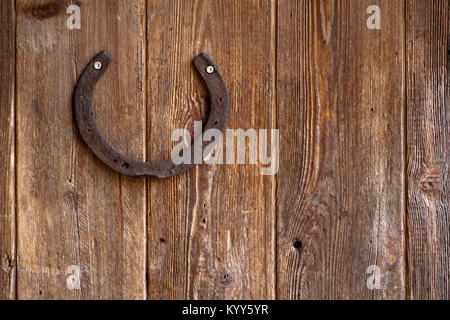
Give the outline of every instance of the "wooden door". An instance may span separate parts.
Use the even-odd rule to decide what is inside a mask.
[[[449,219],[450,215],[449,106],[449,3],[444,0],[338,0],[243,0],[223,1],[201,0],[177,1],[147,0],[111,1],[3,0],[0,4],[0,263],[0,299],[450,299]],[[170,133],[177,128],[193,129],[193,122],[207,118],[209,102],[207,92],[190,61],[200,52],[206,52],[217,62],[231,97],[227,129],[279,130],[279,168],[275,175],[261,175],[262,163],[200,165],[181,175],[163,180],[130,178],[116,173],[99,161],[82,140],[73,118],[72,91],[85,65],[102,49],[113,55],[113,63],[95,90],[94,111],[100,130],[110,144],[132,158],[148,161],[169,158],[174,144]]]

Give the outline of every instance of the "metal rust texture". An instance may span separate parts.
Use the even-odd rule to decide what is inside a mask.
[[[191,156],[190,164],[176,164],[170,159],[157,162],[145,162],[132,159],[114,149],[105,139],[101,133],[95,121],[92,105],[94,91],[97,83],[106,71],[113,58],[107,51],[102,51],[89,63],[81,75],[74,91],[74,108],[77,126],[83,139],[96,156],[105,164],[116,172],[133,177],[151,177],[164,178],[180,174],[194,167],[194,157],[195,145],[201,146],[203,155],[203,149],[206,145],[201,135],[195,138],[197,140],[187,149]],[[201,77],[205,81],[211,104],[209,116],[203,130],[216,129],[223,131],[225,128],[229,110],[229,97],[227,89],[217,67],[209,56],[202,53],[195,57],[193,62]]]

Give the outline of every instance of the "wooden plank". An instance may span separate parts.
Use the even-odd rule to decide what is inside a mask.
[[[156,299],[255,299],[274,298],[274,200],[272,193],[274,186],[274,178],[270,176],[260,176],[260,165],[202,165],[180,176],[163,181],[151,180],[149,186],[148,259],[149,299]],[[207,108],[207,100],[204,88],[191,63],[197,53],[206,52],[218,65],[229,90],[231,101],[231,109],[227,127],[235,129],[269,129],[273,127],[274,46],[274,8],[269,1],[148,1],[148,88],[149,158],[153,160],[170,157],[171,149],[177,142],[171,142],[171,131],[176,128],[192,128],[194,120],[201,120]]]
[[[0,300],[11,299],[15,299],[15,277],[16,273],[15,262],[15,176],[14,172],[15,152],[14,93],[15,65],[15,21],[14,0],[7,0],[0,3],[0,77],[0,260]]]
[[[33,1],[21,0],[17,2],[17,58],[18,188],[18,297],[22,299],[101,299],[145,298],[145,181],[126,178],[109,170],[93,155],[82,141],[74,124],[71,99],[78,75],[97,52],[106,48],[113,56],[114,61],[96,89],[94,105],[97,122],[106,139],[114,146],[132,157],[144,160],[145,154],[144,64],[145,2],[137,0],[123,2],[99,1],[76,1],[81,10],[81,30],[69,30],[66,25],[68,16],[64,2]],[[72,275],[75,268],[80,268],[80,289],[69,289],[77,285]],[[74,280],[70,287],[66,283]]]
[[[408,186],[408,255],[409,283],[408,299],[450,299],[450,242],[449,238],[450,222],[450,114],[449,99],[450,37],[449,4],[447,0],[426,2],[417,0],[406,2],[407,21],[407,58],[408,74],[407,91],[408,95],[407,130]]]
[[[402,96],[402,18],[403,6],[401,1],[378,1],[382,15],[382,30],[369,30],[365,24],[369,16],[365,11],[374,1],[279,1],[278,28],[278,75],[277,92],[279,112],[280,144],[280,171],[278,177],[278,201],[279,205],[278,226],[277,299],[399,299],[404,297],[403,245],[404,187],[402,140],[403,101]],[[378,266],[382,275],[380,289],[369,290],[366,284],[372,274],[366,274],[367,267]]]

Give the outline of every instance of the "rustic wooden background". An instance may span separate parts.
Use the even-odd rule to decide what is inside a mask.
[[[140,0],[62,1],[2,0],[0,4],[0,80],[0,299],[357,299],[450,299],[450,213],[449,0],[349,0],[345,1],[267,0],[192,1]],[[231,107],[228,128],[280,129],[280,172],[275,176],[260,176],[258,165],[202,165],[182,175],[165,180],[128,178],[114,173],[97,160],[82,141],[74,124],[71,97],[78,75],[93,56],[103,48],[111,52],[115,60],[95,91],[96,120],[110,143],[136,159],[164,159],[171,154],[170,130],[192,126],[193,121],[204,117],[207,110],[206,92],[190,62],[198,52],[206,52],[218,63],[230,93]],[[69,30],[66,26],[68,5],[77,4],[81,9],[81,30]],[[382,30],[367,29],[367,6],[381,6]],[[381,268],[381,289],[368,290],[366,269],[372,265]],[[81,267],[81,290],[67,288],[68,267],[73,265]]]

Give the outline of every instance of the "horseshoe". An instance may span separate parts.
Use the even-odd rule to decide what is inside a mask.
[[[133,177],[150,177],[165,178],[180,174],[194,167],[194,145],[205,147],[202,136],[197,137],[200,141],[190,146],[187,151],[191,154],[191,164],[175,164],[171,159],[158,162],[146,162],[132,159],[114,149],[103,137],[95,121],[92,105],[94,90],[97,83],[106,71],[113,58],[107,51],[102,51],[89,63],[82,73],[75,88],[73,99],[76,122],[82,138],[95,155],[106,165],[118,173]],[[204,130],[212,129],[225,130],[229,109],[229,97],[227,89],[217,67],[209,56],[202,53],[194,58],[193,62],[199,74],[206,84],[210,99],[210,113],[207,121]]]

